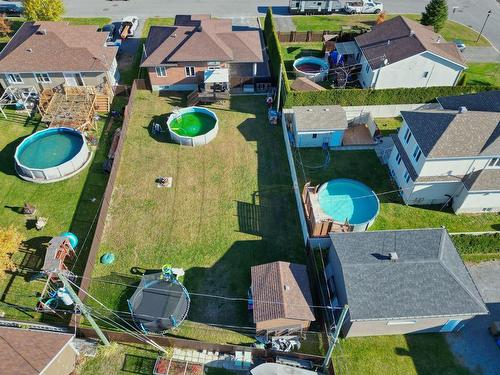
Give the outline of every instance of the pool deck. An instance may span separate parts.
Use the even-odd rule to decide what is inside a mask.
[[[343,146],[366,145],[374,145],[377,143],[373,139],[367,126],[360,124],[362,125],[357,125],[349,127],[345,130],[342,143]]]

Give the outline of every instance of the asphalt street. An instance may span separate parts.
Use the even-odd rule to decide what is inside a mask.
[[[106,16],[117,20],[126,15],[135,15],[143,19],[150,17],[171,17],[177,14],[202,13],[209,13],[215,16],[224,17],[245,17],[261,15],[265,13],[267,7],[271,6],[276,15],[288,15],[288,0],[137,0],[121,1],[99,0],[65,0],[67,16],[74,17],[91,17]],[[484,33],[498,50],[500,47],[500,0],[448,0],[450,18],[480,31],[489,9],[494,13],[489,17]],[[418,13],[424,10],[427,0],[383,0],[384,6],[387,11],[393,13]],[[457,7],[454,13],[453,7]]]

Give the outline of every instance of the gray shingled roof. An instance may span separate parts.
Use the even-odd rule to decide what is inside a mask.
[[[323,106],[306,106],[292,107],[294,114],[296,126],[298,131],[306,131],[310,132],[315,131],[322,131],[347,129],[348,125],[345,111],[340,105],[327,105]]]
[[[474,94],[469,94],[454,96],[438,97],[437,100],[445,110],[458,110],[461,106],[465,106],[468,110],[473,111],[500,112],[500,90],[494,90],[490,91],[487,91]]]
[[[454,43],[448,43],[441,37],[430,29],[414,21],[401,16],[397,16],[378,25],[375,25],[371,31],[356,37],[355,39],[358,45],[367,59],[372,69],[377,69],[383,65],[384,59],[388,59],[388,64],[394,63],[424,52],[429,51],[464,67],[466,67],[465,61]]]
[[[419,229],[417,230],[382,231],[346,233],[334,233],[330,235],[332,242],[331,256],[336,252],[341,264],[350,312],[351,320],[369,320],[442,316],[487,314],[487,309],[474,283],[457,252],[446,230],[442,229]],[[400,260],[394,262],[388,259],[389,252],[396,252]]]
[[[463,181],[465,186],[467,190],[471,192],[478,191],[500,191],[500,169],[496,168],[490,168],[476,171],[464,177]]]
[[[401,114],[408,125],[413,135],[425,156],[438,158],[443,157],[459,157],[492,156],[500,155],[500,113],[492,112],[482,112],[468,111],[460,114],[455,111],[402,111]]]
[[[254,304],[253,309],[253,314],[254,322],[258,322],[276,319],[293,319],[309,321],[314,321],[315,319],[312,309],[313,302],[309,284],[307,269],[305,265],[291,263],[280,261],[250,267],[251,269],[251,287]]]

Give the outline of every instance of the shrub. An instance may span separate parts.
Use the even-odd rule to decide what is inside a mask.
[[[64,12],[64,4],[62,0],[23,0],[24,9],[24,13],[28,21],[55,21],[60,20]]]
[[[495,234],[473,235],[461,235],[453,236],[452,239],[456,247],[460,254],[485,254],[496,253],[500,254],[500,233],[493,233]]]
[[[284,65],[284,60],[281,52],[280,43],[277,35],[271,8],[269,8],[266,14],[264,25],[264,34],[268,50],[269,57],[272,77],[274,82],[277,83],[278,82],[280,67],[281,66],[283,70],[283,79],[286,92],[290,91],[290,86],[288,81],[286,77],[286,69]]]
[[[425,12],[422,13],[421,22],[422,25],[433,26],[435,32],[439,32],[444,26],[446,22],[448,14],[448,8],[446,0],[432,0],[425,6]]]
[[[13,254],[18,250],[21,244],[24,239],[23,235],[16,229],[12,226],[8,226],[10,227],[4,228],[0,227],[0,279],[5,277],[5,271],[11,271],[15,270],[15,266],[11,259]]]

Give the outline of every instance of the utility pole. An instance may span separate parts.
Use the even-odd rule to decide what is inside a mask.
[[[342,311],[338,322],[335,328],[335,330],[333,334],[334,335],[330,334],[327,336],[331,336],[331,338],[329,344],[329,348],[325,357],[322,367],[323,373],[327,370],[334,348],[338,340],[339,335],[343,324],[347,314],[349,308],[347,304],[344,306]]]
[[[58,277],[62,282],[66,291],[68,292],[72,299],[75,304],[89,322],[92,327],[96,332],[99,338],[100,338],[104,345],[109,346],[110,344],[107,338],[104,334],[91,315],[89,311],[72,288],[66,277],[64,276],[62,272],[58,271],[57,274]]]
[[[482,35],[484,29],[488,20],[488,19],[492,13],[492,10],[489,10],[487,13],[486,17],[480,32],[476,41],[476,43],[479,42],[480,39]]]
[[[278,113],[280,110],[280,98],[281,94],[282,76],[282,64],[280,64],[280,68],[278,81],[277,104],[277,105],[276,109]]]

